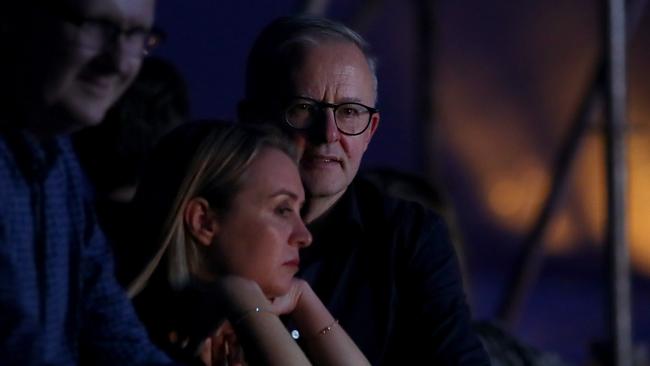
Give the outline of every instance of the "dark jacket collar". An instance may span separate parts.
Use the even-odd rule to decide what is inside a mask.
[[[301,250],[301,258],[305,263],[309,263],[325,256],[333,255],[337,256],[345,251],[352,250],[363,242],[359,239],[367,235],[366,230],[372,230],[365,223],[362,203],[359,198],[364,194],[361,191],[368,189],[365,182],[359,179],[355,179],[329,212],[308,226],[312,234],[314,239],[311,246]]]

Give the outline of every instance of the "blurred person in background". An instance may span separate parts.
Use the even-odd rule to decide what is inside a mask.
[[[133,279],[141,264],[136,261],[138,248],[130,248],[127,244],[132,229],[129,225],[135,222],[130,206],[143,168],[154,146],[163,135],[187,120],[189,113],[189,103],[185,81],[173,65],[159,58],[148,57],[143,60],[141,69],[131,86],[108,112],[103,122],[99,125],[84,129],[73,135],[73,143],[83,169],[95,189],[96,208],[100,225],[106,234],[113,249],[116,259],[116,273],[121,284],[126,285]]]

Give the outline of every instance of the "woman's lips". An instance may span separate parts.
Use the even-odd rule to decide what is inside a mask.
[[[300,262],[299,258],[294,258],[296,259],[292,259],[285,262],[284,265],[288,266],[292,266],[299,267]]]

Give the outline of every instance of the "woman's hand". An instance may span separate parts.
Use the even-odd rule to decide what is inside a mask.
[[[296,308],[300,302],[304,293],[309,290],[309,286],[306,281],[298,278],[293,278],[290,290],[284,295],[271,299],[270,306],[266,309],[278,315],[291,314]]]
[[[239,343],[245,347],[248,360],[255,364],[302,365],[310,365],[309,361],[291,337],[277,315],[293,312],[300,305],[304,289],[309,289],[308,285],[302,280],[293,281],[289,293],[270,301],[264,295],[257,283],[237,276],[224,276],[218,280],[217,287],[218,294],[224,298],[225,304],[229,311],[229,321],[233,323],[231,328],[227,322],[203,343],[200,353],[200,359],[207,365],[240,365],[245,364]]]

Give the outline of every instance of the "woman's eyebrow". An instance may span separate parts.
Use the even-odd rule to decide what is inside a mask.
[[[298,200],[298,195],[294,192],[283,188],[276,191],[271,194],[270,197],[275,197],[283,195],[285,195],[289,196],[295,200]]]

